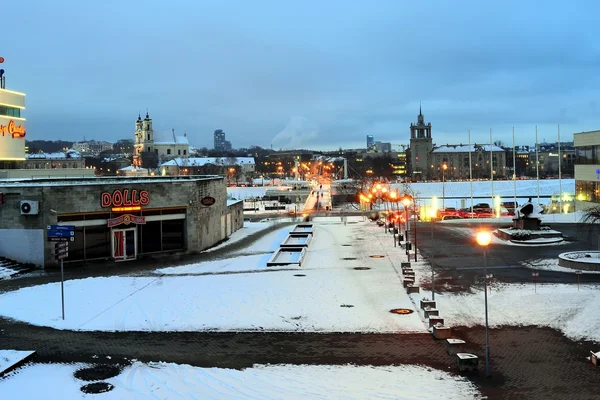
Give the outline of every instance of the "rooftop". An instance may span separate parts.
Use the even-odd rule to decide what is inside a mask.
[[[0,180],[0,187],[22,187],[71,186],[94,185],[126,185],[137,184],[160,183],[186,182],[209,180],[222,180],[223,176],[213,175],[200,175],[196,176],[184,176],[162,177],[105,177],[83,178],[32,179],[8,179]]]
[[[235,157],[231,158],[235,160],[234,164],[230,164],[229,157],[195,157],[183,158],[179,157],[161,164],[161,166],[178,166],[182,167],[199,166],[203,166],[207,164],[220,165],[254,165],[255,161],[253,157]]]

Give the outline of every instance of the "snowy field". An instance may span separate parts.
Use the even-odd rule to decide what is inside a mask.
[[[65,281],[66,320],[60,319],[60,283],[55,283],[26,288],[0,295],[1,315],[37,325],[48,326],[60,329],[118,331],[243,331],[366,332],[425,332],[425,326],[416,313],[400,316],[387,312],[394,307],[414,309],[414,305],[404,291],[396,271],[405,256],[399,251],[394,251],[391,236],[375,225],[364,221],[359,217],[351,217],[347,226],[338,218],[324,218],[315,220],[315,237],[310,246],[302,267],[292,266],[281,268],[266,267],[266,261],[285,238],[291,227],[279,229],[267,235],[252,246],[250,255],[242,255],[215,262],[194,264],[157,270],[158,276],[89,278]],[[372,269],[358,272],[352,268],[367,265]],[[365,237],[381,239],[373,241],[356,240]],[[370,258],[369,255],[387,255],[383,258]]]
[[[168,363],[147,363],[136,362],[125,368],[120,375],[104,380],[115,387],[112,391],[95,395],[85,395],[79,389],[87,383],[72,376],[76,370],[88,366],[84,364],[31,364],[12,373],[0,381],[0,393],[3,399],[38,399],[59,398],[63,400],[89,399],[96,398],[104,400],[123,399],[138,400],[155,399],[359,399],[432,400],[442,398],[450,400],[481,399],[481,395],[475,386],[464,378],[451,375],[443,371],[416,366],[398,366],[376,367],[372,366],[272,365],[259,365],[242,370],[197,367]]]
[[[561,331],[564,335],[573,340],[584,339],[600,342],[600,315],[597,311],[600,307],[600,298],[596,294],[600,288],[596,283],[577,286],[576,276],[573,272],[573,284],[534,284],[533,277],[530,283],[518,284],[510,284],[495,282],[493,276],[488,291],[489,326],[493,327],[534,325],[552,328]],[[480,288],[472,287],[471,292],[457,293],[436,293],[437,307],[447,326],[484,326],[484,304],[483,281]],[[539,259],[523,263],[526,267],[540,272],[541,276],[547,270],[564,272],[553,260]],[[416,276],[416,284],[425,281],[430,282],[431,269],[427,261],[412,263]],[[410,294],[411,298],[417,303],[423,298],[431,299],[431,291],[421,290],[420,294]]]

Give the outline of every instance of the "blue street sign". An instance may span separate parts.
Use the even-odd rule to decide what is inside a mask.
[[[73,231],[75,230],[75,226],[59,225],[51,225],[47,226],[47,228],[48,231],[52,230],[59,231]]]
[[[47,232],[47,236],[50,237],[69,237],[74,236],[74,231],[70,231],[58,230],[60,231],[54,230],[50,230],[48,231]]]

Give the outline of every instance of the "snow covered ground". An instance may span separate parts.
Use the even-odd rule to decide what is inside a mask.
[[[0,374],[8,368],[9,368],[15,364],[28,357],[35,352],[31,351],[27,351],[7,350],[0,350]]]
[[[597,311],[600,306],[600,298],[596,294],[600,288],[597,284],[576,285],[577,280],[573,270],[565,271],[552,260],[539,259],[523,265],[544,274],[544,270],[567,272],[573,272],[573,284],[534,284],[533,277],[530,283],[522,284],[499,283],[492,277],[488,292],[489,325],[493,327],[534,325],[553,328],[563,332],[569,339],[584,339],[600,342],[600,315]],[[484,296],[481,283],[481,288],[472,288],[472,292],[456,293],[436,293],[436,305],[447,326],[480,326],[484,324]],[[416,277],[416,284],[425,281],[430,282],[431,269],[427,260],[412,264]],[[416,304],[423,298],[432,299],[430,291],[422,290],[419,294],[410,294]]]
[[[255,253],[213,262],[161,269],[156,273],[169,275],[150,277],[110,277],[65,281],[66,320],[60,318],[60,283],[55,283],[25,288],[0,295],[1,315],[37,325],[49,326],[60,329],[118,331],[234,331],[243,330],[266,331],[363,332],[425,332],[425,326],[416,313],[400,316],[387,312],[394,308],[415,308],[403,289],[396,271],[404,255],[399,251],[388,253],[388,247],[394,247],[391,235],[384,233],[383,229],[358,217],[349,217],[347,226],[338,218],[319,218],[315,220],[315,234],[302,266],[277,269],[266,267],[266,261],[285,238],[292,227],[282,228],[267,235],[248,249]],[[252,273],[201,275],[210,272],[244,272]],[[352,268],[369,265],[370,270],[358,271]],[[383,258],[370,258],[369,255],[387,255]],[[366,237],[380,240],[358,240]]]
[[[89,382],[77,380],[73,375],[76,370],[88,366],[84,364],[33,364],[12,373],[0,382],[0,393],[4,399],[39,399],[58,398],[65,400],[96,398],[105,400],[120,399],[138,400],[153,399],[377,399],[439,399],[442,392],[444,400],[482,399],[475,386],[464,378],[451,375],[443,371],[417,366],[388,366],[384,367],[344,365],[340,366],[308,365],[259,365],[242,370],[197,367],[167,363],[149,363],[134,362],[131,366],[125,368],[120,375],[104,380],[115,386],[112,391],[96,395],[85,395],[79,389]]]
[[[224,242],[205,251],[206,252],[211,252],[213,251],[237,242],[251,235],[267,229],[274,225],[270,222],[254,222],[244,221],[244,225],[243,228],[231,234],[229,238]],[[280,222],[286,222],[283,218]]]

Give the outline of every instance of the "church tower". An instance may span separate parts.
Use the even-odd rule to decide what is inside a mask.
[[[410,140],[411,170],[410,175],[413,180],[425,180],[429,178],[429,156],[432,150],[431,123],[425,124],[421,106],[420,107],[418,119],[416,124],[411,123],[410,128],[411,137]]]
[[[133,164],[142,167],[142,153],[147,152],[153,152],[152,146],[154,142],[154,134],[152,126],[152,121],[147,111],[145,118],[142,120],[140,114],[135,122],[135,132],[134,155]]]

